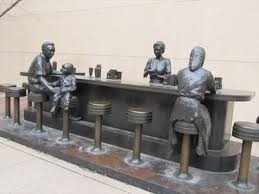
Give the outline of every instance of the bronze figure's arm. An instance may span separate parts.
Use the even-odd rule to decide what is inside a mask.
[[[153,59],[149,59],[144,70],[144,72],[143,77],[147,77],[149,73],[151,66],[151,60]]]

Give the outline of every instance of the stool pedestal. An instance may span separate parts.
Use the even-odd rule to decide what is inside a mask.
[[[252,142],[248,141],[243,141],[241,155],[240,161],[239,172],[238,176],[237,181],[233,182],[234,185],[239,188],[246,190],[251,189],[251,188],[248,183],[249,166],[250,162],[251,150],[252,146]]]
[[[69,132],[70,127],[69,112],[70,111],[63,110],[63,132],[62,136],[61,141],[66,142],[68,142],[70,139],[69,133],[70,131]]]
[[[101,143],[102,141],[102,123],[103,117],[102,115],[98,115],[96,116],[95,125],[95,135],[94,146],[92,150],[93,152],[97,152],[102,151]]]
[[[177,121],[174,126],[174,130],[179,133],[183,135],[182,141],[181,154],[180,164],[180,168],[178,172],[174,174],[177,179],[184,180],[190,180],[193,178],[191,174],[190,174],[188,170],[189,166],[190,152],[190,143],[191,135],[197,135],[198,133],[198,132],[195,125],[192,123],[187,122],[183,121]]]
[[[112,105],[111,102],[107,101],[90,101],[87,106],[87,112],[90,114],[95,115],[95,133],[94,144],[91,150],[90,151],[94,153],[101,153],[105,151],[102,147],[101,142],[102,144],[102,126],[103,116],[106,115],[111,114]]]
[[[238,175],[237,180],[232,182],[232,185],[238,189],[245,190],[249,190],[253,189],[253,185],[249,184],[248,180],[249,172],[250,157],[251,157],[252,142],[259,142],[259,124],[255,123],[245,122],[235,122],[233,128],[232,135],[235,137],[243,140],[241,155]]]
[[[35,126],[34,132],[38,133],[42,133],[44,132],[43,127],[43,114],[42,116],[43,107],[42,109],[43,105],[42,102],[35,102],[36,116],[36,128]]]
[[[148,109],[143,108],[139,107],[131,107],[128,110],[127,114],[126,112],[126,119],[130,122],[136,124],[134,133],[132,149],[133,152],[131,160],[129,160],[129,163],[133,165],[140,165],[144,162],[141,159],[141,146],[142,138],[143,124],[149,123],[152,122],[152,112]]]
[[[132,160],[131,158],[130,163],[135,164],[141,164],[142,162],[140,157],[141,149],[142,135],[143,125],[141,124],[137,124],[135,129],[133,143],[133,151]]]
[[[9,119],[13,118],[11,116],[11,99],[8,95],[7,97],[7,92],[8,88],[12,87],[16,87],[16,85],[14,84],[0,84],[0,92],[4,92],[5,94],[5,112],[2,118],[3,119]]]
[[[9,97],[5,94],[5,114],[3,118],[6,119],[11,119],[12,118],[11,115],[11,98]]]
[[[33,129],[33,133],[44,133],[45,131],[43,129],[43,121],[42,117],[43,119],[42,113],[43,115],[43,102],[45,102],[47,101],[47,97],[46,95],[34,93],[30,92],[29,95],[29,101],[34,102],[35,107],[36,111],[36,125],[34,131]]]
[[[21,126],[20,117],[20,97],[26,96],[26,90],[23,88],[15,87],[11,87],[7,89],[6,95],[9,97],[13,97],[14,99],[14,117],[13,126],[16,127]]]
[[[179,171],[176,175],[177,178],[183,180],[190,180],[192,179],[192,175],[188,172],[189,165],[190,151],[190,135],[188,134],[184,134],[183,136],[182,143],[181,154],[180,167]]]

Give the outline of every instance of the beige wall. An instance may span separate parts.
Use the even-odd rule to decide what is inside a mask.
[[[123,79],[141,82],[149,81],[142,78],[143,69],[148,58],[153,56],[152,45],[155,40],[163,40],[166,44],[165,56],[171,58],[174,73],[186,66],[190,51],[196,45],[203,46],[207,52],[207,58],[205,67],[212,71],[215,76],[222,76],[224,88],[259,91],[259,0],[241,0],[144,0],[140,1],[134,0],[99,0],[95,1],[85,0],[43,0],[24,0],[6,16],[0,19],[0,57],[1,61],[0,82],[13,82],[20,83],[26,79],[19,76],[19,72],[27,70],[33,57],[40,51],[41,42],[48,40],[56,42],[56,53],[55,58],[59,65],[65,62],[73,62],[78,70],[88,72],[88,66],[94,66],[98,63],[103,64],[103,75],[111,68],[116,68],[123,71]],[[250,102],[235,104],[234,120],[243,120],[254,121],[259,112],[259,95]]]

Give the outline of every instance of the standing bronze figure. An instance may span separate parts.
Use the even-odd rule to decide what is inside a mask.
[[[55,90],[49,82],[50,76],[53,72],[50,60],[54,55],[55,51],[55,47],[54,43],[50,42],[44,42],[42,45],[42,53],[36,56],[32,62],[28,72],[28,81],[31,92],[38,94],[45,94],[47,95],[51,93],[55,93],[56,89]]]
[[[150,83],[165,84],[167,84],[168,79],[170,74],[171,74],[171,63],[169,59],[163,57],[162,54],[164,53],[165,49],[165,45],[162,41],[158,41],[154,43],[153,47],[155,56],[157,57],[153,58],[150,58],[148,61],[144,70],[144,77],[150,76]]]
[[[179,96],[176,101],[171,115],[170,122],[170,127],[169,142],[172,148],[178,142],[177,139],[178,139],[174,130],[174,126],[177,121],[183,121],[194,124],[198,131],[199,136],[198,145],[196,149],[197,154],[201,156],[203,155],[207,155],[208,149],[208,143],[211,131],[211,121],[209,113],[207,109],[201,102],[205,99],[205,95],[206,91],[210,91],[212,93],[216,93],[215,84],[213,76],[209,71],[203,68],[202,69],[205,58],[205,50],[200,47],[195,47],[190,54],[189,67],[179,71],[177,77]]]

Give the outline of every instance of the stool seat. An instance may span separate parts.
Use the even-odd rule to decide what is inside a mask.
[[[29,94],[29,100],[36,103],[46,102],[47,100],[47,96],[42,94],[39,94],[31,92]]]
[[[6,94],[8,95],[6,96],[13,97],[21,97],[26,96],[26,89],[19,87],[9,87],[7,90]]]
[[[239,121],[240,122],[235,122],[233,128],[232,135],[235,137],[246,141],[259,142],[259,124],[255,123]]]
[[[152,111],[146,108],[138,107],[130,107],[128,110],[127,114],[126,112],[126,118],[129,122],[137,124],[142,124],[151,123],[152,121]]]
[[[16,87],[16,85],[14,84],[0,84],[0,92],[7,92],[7,89],[10,87]]]
[[[87,105],[87,112],[90,114],[97,115],[101,115],[110,114],[112,109],[112,103],[109,101],[90,101]]]
[[[198,131],[196,127],[193,123],[191,123],[184,121],[176,121],[176,122],[174,126],[174,130],[179,133],[183,134],[196,135],[198,134]]]
[[[29,84],[30,83],[24,82],[22,85],[22,87],[26,89],[27,90],[29,90],[30,89]]]

